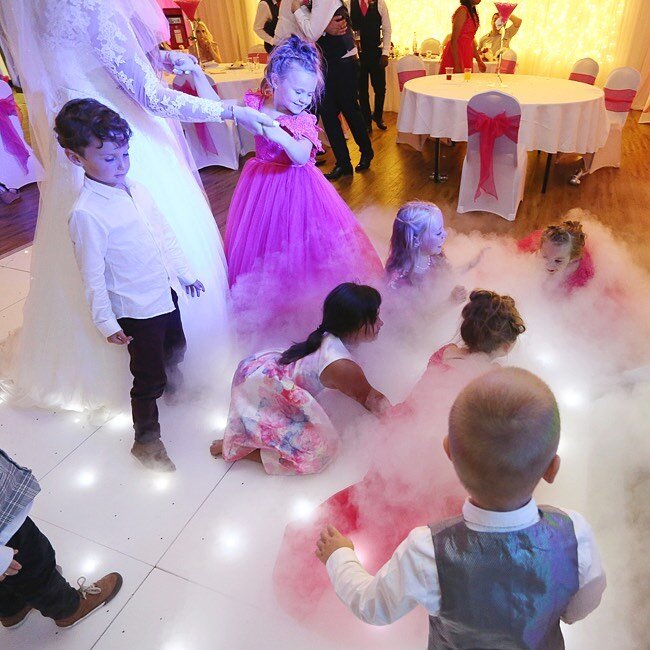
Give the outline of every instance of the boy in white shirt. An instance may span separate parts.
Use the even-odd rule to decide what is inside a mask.
[[[131,401],[135,441],[131,453],[148,468],[161,471],[175,471],[161,440],[156,400],[164,393],[177,391],[181,376],[177,366],[183,359],[186,344],[178,306],[178,297],[182,285],[189,296],[199,296],[205,289],[189,266],[172,231],[145,188],[128,180],[130,127],[116,112],[92,99],[78,99],[66,103],[55,120],[57,139],[71,162],[83,168],[85,173],[84,185],[69,218],[69,230],[93,320],[97,328],[110,344],[128,346],[133,383]]]
[[[572,623],[585,617],[598,606],[607,582],[590,526],[578,513],[536,504],[531,494],[541,479],[552,483],[561,464],[557,453],[560,425],[556,400],[547,385],[530,372],[512,367],[491,371],[473,381],[459,395],[452,408],[444,448],[469,495],[460,517],[414,529],[375,576],[368,574],[357,559],[352,542],[331,526],[321,533],[316,554],[325,565],[338,597],[363,621],[379,625],[391,623],[420,604],[428,610],[430,623],[429,648],[531,648],[548,650],[565,648],[559,622]]]

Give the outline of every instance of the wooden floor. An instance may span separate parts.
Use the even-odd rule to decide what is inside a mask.
[[[355,213],[365,215],[362,221],[368,228],[369,215],[382,215],[382,219],[389,219],[403,202],[416,198],[434,201],[444,211],[446,226],[461,232],[476,230],[520,236],[534,229],[557,221],[570,209],[576,207],[590,210],[598,220],[610,227],[618,237],[627,243],[639,264],[650,270],[650,248],[647,244],[650,231],[650,125],[638,125],[639,112],[631,112],[623,134],[622,169],[603,169],[586,179],[580,187],[568,186],[567,181],[575,167],[575,159],[568,158],[553,166],[546,195],[540,193],[546,155],[529,154],[525,196],[514,223],[508,222],[497,216],[486,213],[457,214],[456,210],[461,167],[466,145],[461,143],[452,148],[442,147],[442,165],[450,178],[445,184],[435,184],[428,178],[433,168],[433,141],[429,141],[422,154],[405,145],[396,145],[396,114],[388,113],[385,118],[389,128],[385,133],[375,129],[372,136],[375,155],[371,170],[336,182],[336,187]],[[0,257],[30,244],[33,239],[38,203],[38,190],[34,185],[22,191],[22,200],[10,206],[0,205]],[[223,234],[231,196],[240,172],[217,168],[211,168],[200,172],[217,222]],[[350,145],[354,164],[359,157],[352,141]],[[328,152],[326,170],[334,163]]]

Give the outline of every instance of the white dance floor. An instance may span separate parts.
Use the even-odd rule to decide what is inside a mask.
[[[18,410],[4,403],[0,403],[0,445],[20,463],[32,467],[42,487],[31,516],[51,540],[66,578],[73,584],[81,574],[95,579],[112,570],[122,573],[125,584],[116,599],[74,628],[60,631],[52,622],[33,611],[21,628],[0,631],[0,647],[4,650],[59,648],[67,650],[108,649],[170,650],[269,649],[421,650],[426,647],[427,619],[424,610],[417,610],[395,625],[378,629],[359,622],[338,603],[333,604],[335,620],[317,630],[305,626],[281,610],[273,592],[272,571],[287,521],[310,516],[310,510],[336,491],[360,478],[366,469],[343,456],[323,475],[311,477],[268,477],[257,464],[244,461],[231,466],[211,458],[208,449],[220,416],[195,405],[161,406],[162,435],[179,470],[173,475],[159,475],[143,469],[129,456],[132,434],[129,417],[125,414],[98,428],[84,423],[76,414],[38,410]],[[23,303],[28,289],[30,254],[29,249],[0,260],[0,340],[21,323]],[[599,613],[566,632],[568,648],[587,648]]]

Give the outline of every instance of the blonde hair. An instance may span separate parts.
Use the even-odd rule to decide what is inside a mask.
[[[503,368],[486,373],[468,384],[453,403],[449,418],[449,452],[458,477],[471,495],[481,497],[492,505],[507,503],[516,498],[529,497],[545,473],[557,451],[560,434],[560,420],[558,407],[551,389],[534,374],[519,368]]]
[[[581,223],[577,221],[565,221],[560,225],[548,226],[543,232],[541,238],[541,243],[550,242],[556,245],[570,245],[570,260],[579,259],[582,257],[585,245],[586,236],[583,231]]]
[[[389,274],[397,270],[411,273],[415,264],[419,243],[423,236],[431,227],[431,221],[434,216],[438,216],[444,224],[443,216],[441,210],[433,202],[415,200],[404,204],[399,210],[394,221],[390,244],[389,256],[386,262],[386,270]]]

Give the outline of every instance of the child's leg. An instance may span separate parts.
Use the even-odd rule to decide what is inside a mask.
[[[80,600],[79,593],[56,571],[55,553],[49,541],[41,532],[31,519],[27,518],[25,522],[6,545],[19,550],[15,558],[23,567],[15,576],[7,576],[0,584],[0,618],[10,618],[29,605],[40,612],[44,616],[57,619],[68,617],[77,610]]]
[[[118,319],[124,333],[134,338],[128,345],[130,357],[130,370],[133,377],[133,386],[131,390],[131,404],[136,443],[144,444],[154,442],[160,439],[160,428],[156,401],[163,393],[166,383],[164,355],[164,343],[167,326],[168,314],[148,319],[134,319],[128,318]]]
[[[181,316],[178,307],[178,298],[175,292],[172,292],[175,310],[168,315],[167,329],[165,334],[164,347],[165,368],[167,379],[166,393],[173,394],[181,388],[183,381],[183,375],[177,366],[183,361],[186,348],[186,341],[182,325]]]

